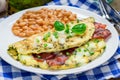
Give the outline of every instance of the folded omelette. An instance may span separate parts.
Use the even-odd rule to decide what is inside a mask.
[[[54,25],[55,28],[46,32],[36,34],[30,37],[20,41],[14,43],[10,45],[9,44],[8,52],[13,58],[17,60],[26,65],[35,67],[39,67],[43,69],[50,69],[54,70],[63,69],[67,69],[75,67],[80,66],[89,62],[97,57],[104,51],[105,47],[105,43],[103,39],[92,39],[93,34],[95,30],[94,22],[94,18],[90,17],[82,20],[78,20],[68,23],[65,25],[58,21],[55,22]]]

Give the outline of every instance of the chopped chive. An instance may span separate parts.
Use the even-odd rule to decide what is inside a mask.
[[[76,63],[76,67],[79,67],[80,65],[80,63]]]
[[[68,35],[67,38],[71,38],[72,36],[73,35]]]
[[[89,29],[90,32],[92,29]]]
[[[94,42],[97,43],[100,41],[98,39],[94,39]]]
[[[66,55],[69,56],[71,54],[68,52],[66,52]]]
[[[44,44],[44,48],[46,48],[48,45],[49,44]]]
[[[81,49],[79,48],[76,49],[78,50],[76,51],[81,52]]]
[[[94,52],[89,52],[91,56],[92,54],[93,56]]]
[[[41,41],[37,38],[36,37],[36,42],[39,43]]]
[[[87,42],[86,45],[89,46],[89,42]]]
[[[42,57],[38,55],[37,58],[41,59],[40,58]]]
[[[102,49],[106,49],[106,45],[105,47]]]
[[[87,52],[89,50],[85,49],[84,48],[84,52]]]
[[[39,68],[39,65],[35,65],[35,67]]]
[[[73,52],[73,56],[74,55],[78,54],[75,52],[77,51]]]
[[[75,22],[71,21],[71,25],[72,24]]]
[[[58,32],[54,32],[53,35],[56,37],[54,38],[58,38]]]
[[[48,32],[48,33],[44,35],[43,40],[47,41],[50,36],[50,32]]]
[[[37,52],[40,52],[42,50],[37,50]]]
[[[83,55],[84,58],[86,55]]]
[[[68,34],[69,32],[69,25],[67,23],[66,26],[65,32]]]
[[[69,66],[69,64],[64,64],[67,66]]]
[[[81,22],[79,21],[81,20],[77,19],[77,23]]]

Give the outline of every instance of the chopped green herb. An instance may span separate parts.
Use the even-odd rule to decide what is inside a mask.
[[[90,32],[92,29],[89,29]]]
[[[37,37],[36,39],[36,42],[39,43],[40,43],[40,41]]]
[[[37,46],[36,48],[31,49],[33,50],[39,50]]]
[[[100,41],[98,39],[94,39],[94,42],[97,43]]]
[[[91,56],[92,54],[93,56],[94,52],[89,52]]]
[[[72,36],[73,35],[68,35],[67,38],[71,38]]]
[[[66,47],[62,46],[62,50],[63,49]]]
[[[87,52],[89,50],[85,49],[84,48],[84,52]]]
[[[86,45],[89,46],[89,42],[87,42]]]
[[[64,64],[67,66],[69,66],[69,64]]]
[[[56,37],[54,38],[58,38],[58,32],[54,32],[53,35]]]
[[[83,55],[84,58],[86,55]]]
[[[39,68],[39,65],[35,65],[35,67]]]
[[[80,65],[80,63],[76,63],[76,67],[79,67]]]
[[[37,52],[40,52],[42,50],[37,50]]]
[[[71,25],[72,24],[75,22],[71,21]]]
[[[66,55],[69,56],[71,54],[68,52],[66,52]]]
[[[43,40],[47,41],[50,36],[50,32],[48,32],[48,33],[44,35]]]
[[[26,64],[26,60],[23,60],[22,63],[25,64]]]
[[[69,32],[69,25],[67,23],[66,26],[65,32],[68,34]]]
[[[48,45],[49,44],[44,44],[44,48],[46,48]]]
[[[106,45],[105,47],[102,49],[106,49]]]
[[[38,55],[37,58],[41,59],[40,58],[42,57]]]
[[[73,55],[76,55],[78,53],[75,51],[74,50]]]
[[[81,22],[79,21],[81,20],[77,19],[77,23]]]
[[[56,31],[61,31],[65,29],[63,28],[65,28],[63,23],[59,21],[55,21],[54,26]]]
[[[78,34],[83,34],[86,30],[86,24],[82,23],[83,24],[78,24],[74,26],[73,25],[72,32]]]
[[[81,52],[81,49],[79,48],[76,49],[78,50],[76,51]]]

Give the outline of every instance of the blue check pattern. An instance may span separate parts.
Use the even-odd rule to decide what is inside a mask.
[[[119,46],[116,52],[112,58],[100,66],[91,70],[78,74],[61,75],[41,75],[25,71],[18,69],[12,66],[0,58],[0,80],[103,80],[108,79],[114,77],[112,78],[116,78],[120,77],[120,62],[116,59],[120,58],[120,44],[119,42]],[[100,12],[97,0],[53,0],[53,1],[45,5],[65,5],[81,8],[89,10],[96,13],[100,15]],[[0,21],[3,20],[3,19],[4,18],[0,19]],[[119,38],[120,40],[120,37]]]

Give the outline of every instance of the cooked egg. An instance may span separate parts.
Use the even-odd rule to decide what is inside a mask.
[[[51,43],[47,43],[47,47],[50,48],[54,48],[53,44]]]
[[[51,35],[52,42],[57,42],[58,38],[57,40],[54,35]]]

